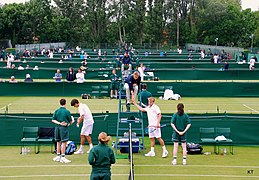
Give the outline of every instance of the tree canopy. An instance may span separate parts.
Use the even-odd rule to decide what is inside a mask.
[[[126,43],[140,44],[147,43],[172,44],[179,47],[185,43],[197,43],[214,45],[217,37],[217,45],[247,47],[251,47],[251,38],[254,38],[254,46],[259,46],[259,11],[253,12],[250,9],[242,10],[240,0],[54,0],[51,4],[51,0],[31,0],[23,4],[6,4],[0,7],[0,39],[11,39],[13,44],[36,43],[54,42],[63,41],[73,44],[80,42],[85,44],[112,43]]]

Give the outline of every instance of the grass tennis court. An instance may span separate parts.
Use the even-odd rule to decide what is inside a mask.
[[[134,154],[135,172],[135,179],[146,180],[191,179],[242,179],[259,178],[259,161],[258,148],[254,147],[235,147],[235,154],[233,155],[228,154],[225,156],[213,154],[209,155],[188,155],[186,166],[179,165],[171,166],[173,146],[167,146],[167,148],[170,152],[168,158],[161,158],[162,151],[160,147],[156,145],[156,157],[145,157],[142,153]],[[30,155],[19,155],[19,147],[15,146],[9,147],[2,146],[0,149],[0,178],[3,179],[82,179],[88,179],[91,169],[87,161],[87,154],[66,156],[73,161],[69,164],[62,164],[51,160],[56,155],[49,153],[49,147],[42,147],[43,151],[38,154],[31,153]],[[116,164],[112,168],[112,180],[124,180],[128,179],[130,165],[127,159],[117,159]],[[178,164],[181,164],[181,155],[179,152],[178,157]],[[207,151],[212,150],[212,147],[204,147]]]
[[[164,159],[161,158],[162,152],[161,147],[156,144],[156,157],[145,157],[142,153],[134,154],[135,174],[135,179],[144,180],[192,179],[242,179],[259,178],[259,162],[258,147],[244,147],[234,146],[234,155],[227,154],[227,156],[223,156],[214,154],[208,155],[189,155],[187,158],[187,166],[181,166],[181,151],[178,155],[178,166],[171,166],[173,145],[166,145],[170,155]],[[88,165],[87,158],[87,154],[66,156],[73,162],[69,164],[62,164],[51,161],[55,155],[49,152],[49,147],[43,146],[41,151],[38,155],[33,152],[29,155],[20,155],[20,146],[0,146],[0,179],[88,179],[92,168]],[[259,114],[259,98],[183,98],[179,101],[166,101],[157,99],[155,103],[161,107],[162,114],[172,113],[176,111],[176,105],[180,102],[185,103],[185,112],[190,113],[223,113],[223,112],[241,114]],[[59,106],[58,100],[62,97],[0,97],[0,112],[4,113],[8,104],[8,113],[36,113],[45,114],[53,113]],[[102,99],[95,99],[83,100],[79,97],[65,97],[69,103],[72,98],[77,98],[88,105],[94,114],[108,111],[116,114],[118,105],[118,100]],[[117,159],[116,164],[112,168],[112,180],[123,180],[128,178],[130,167],[127,159]],[[204,152],[212,152],[214,147],[204,146]],[[77,113],[77,109],[73,108],[68,104],[67,107],[73,113]],[[144,146],[149,150],[149,141],[147,138]]]
[[[228,112],[226,113],[245,114],[259,114],[259,98],[195,98],[191,98],[183,98],[179,101],[169,100],[163,100],[157,99],[155,103],[161,107],[162,114],[170,113],[174,113],[176,110],[176,105],[181,102],[185,104],[185,111],[188,113],[218,113],[218,109],[220,113]],[[56,108],[59,107],[59,99],[64,97],[0,97],[0,113],[4,113],[6,108],[4,107],[8,105],[8,113],[39,113],[44,114],[53,113]],[[86,100],[79,97],[65,97],[67,100],[67,108],[73,113],[77,113],[77,109],[71,107],[69,103],[73,98],[77,98],[82,102],[87,104],[93,113],[100,113],[108,111],[114,113],[118,113],[118,100],[102,99],[90,99]],[[133,105],[131,110],[134,110]]]

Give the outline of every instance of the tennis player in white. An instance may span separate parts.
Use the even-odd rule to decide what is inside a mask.
[[[80,112],[80,116],[77,120],[77,125],[79,128],[79,125],[82,121],[83,123],[83,124],[80,135],[80,148],[73,154],[83,154],[84,152],[84,148],[85,138],[86,138],[88,142],[90,147],[87,152],[88,154],[93,147],[92,140],[90,135],[92,134],[93,126],[94,122],[92,114],[89,108],[86,104],[78,103],[80,102],[76,99],[73,99],[71,102],[71,106],[78,108],[79,114]]]
[[[154,105],[155,100],[153,97],[149,97],[148,100],[148,106],[147,106],[144,108],[143,108],[137,104],[136,103],[134,100],[132,100],[134,105],[141,111],[143,112],[147,112],[148,119],[149,135],[150,140],[151,144],[151,151],[144,155],[147,156],[155,156],[155,150],[154,152],[155,142],[155,138],[157,139],[162,147],[163,151],[162,156],[163,158],[167,157],[168,153],[168,152],[166,149],[165,143],[161,137],[161,133],[160,122],[162,117],[161,114],[160,108],[155,104]]]

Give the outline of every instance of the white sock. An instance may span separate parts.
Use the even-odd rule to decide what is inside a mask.
[[[83,151],[84,149],[84,145],[80,145],[80,146],[79,150]]]
[[[93,144],[89,144],[91,150],[92,147],[93,149]]]
[[[166,145],[162,146],[163,151],[167,150],[166,149],[166,146],[164,146]]]
[[[151,147],[151,152],[154,152],[154,147]]]

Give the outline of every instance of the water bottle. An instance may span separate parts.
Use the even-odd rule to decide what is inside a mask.
[[[22,147],[22,155],[26,154],[25,153],[25,149],[26,148]]]
[[[30,154],[31,150],[30,152],[30,147],[28,147],[27,150],[27,154]]]
[[[27,148],[25,146],[24,151],[25,156],[27,153]]]
[[[224,157],[225,156],[226,156],[227,151],[225,147],[223,150]]]
[[[211,152],[206,152],[203,154],[207,155],[211,155]]]
[[[115,141],[113,141],[112,144],[112,148],[115,148]]]

